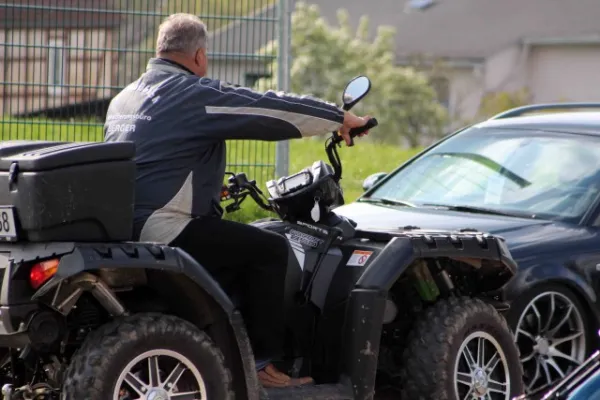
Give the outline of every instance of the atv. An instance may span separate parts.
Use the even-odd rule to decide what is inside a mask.
[[[4,399],[61,399],[65,400],[270,399],[508,399],[523,393],[521,364],[514,338],[501,314],[507,307],[499,291],[514,275],[517,268],[502,238],[466,229],[458,232],[424,231],[409,226],[392,231],[358,230],[354,222],[335,214],[335,207],[344,203],[341,186],[342,166],[337,149],[342,139],[335,132],[325,145],[330,164],[318,161],[296,174],[267,182],[268,197],[242,173],[231,173],[222,197],[228,212],[236,211],[248,196],[277,216],[253,224],[286,236],[290,247],[285,303],[287,319],[286,356],[276,363],[292,376],[311,375],[316,384],[266,390],[258,385],[252,349],[235,294],[228,295],[205,268],[180,249],[161,244],[131,241],[134,197],[134,143],[88,143],[29,141],[5,142],[0,145],[0,312],[0,377]],[[372,84],[363,75],[349,82],[342,96],[347,111],[368,93]],[[365,128],[374,128],[378,122],[373,118]],[[351,131],[354,138],[365,129]]]

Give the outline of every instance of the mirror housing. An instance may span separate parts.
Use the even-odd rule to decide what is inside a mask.
[[[381,172],[370,175],[363,181],[362,187],[364,191],[371,189],[375,184],[388,175],[388,174],[384,172]]]
[[[371,86],[370,80],[365,76],[358,76],[349,82],[344,90],[342,98],[345,110],[349,110],[363,98],[367,95],[370,90]]]

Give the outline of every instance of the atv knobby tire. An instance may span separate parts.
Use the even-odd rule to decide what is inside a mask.
[[[514,338],[505,321],[492,306],[478,299],[462,297],[441,300],[426,310],[422,316],[417,320],[413,329],[409,335],[408,344],[403,353],[402,361],[401,380],[402,399],[420,400],[461,400],[468,397],[461,393],[460,399],[456,397],[455,379],[457,359],[462,356],[461,347],[473,333],[493,338],[504,354],[510,382],[510,398],[523,394],[522,371],[518,350],[514,342]],[[495,393],[491,398],[507,398]],[[504,367],[499,364],[496,368],[501,368],[504,377]],[[461,390],[465,390],[464,385]]]
[[[61,394],[61,400],[120,400],[113,397],[118,378],[128,364],[138,356],[149,351],[164,350],[177,353],[185,357],[197,368],[205,385],[208,399],[232,400],[234,396],[230,371],[226,368],[223,355],[208,336],[189,322],[173,316],[154,313],[144,313],[130,316],[108,323],[88,335],[72,359],[67,371]],[[133,393],[133,399],[139,395]]]

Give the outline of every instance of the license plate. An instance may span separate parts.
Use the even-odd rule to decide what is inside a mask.
[[[13,241],[17,240],[17,234],[15,213],[13,207],[0,206],[0,241]]]

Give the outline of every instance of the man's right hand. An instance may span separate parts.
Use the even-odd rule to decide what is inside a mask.
[[[370,118],[369,116],[359,117],[350,112],[346,111],[344,113],[344,119],[340,132],[345,141],[348,146],[352,143],[352,140],[349,133],[352,128],[356,128],[364,126],[368,122]],[[369,131],[365,131],[358,136],[368,135]]]

